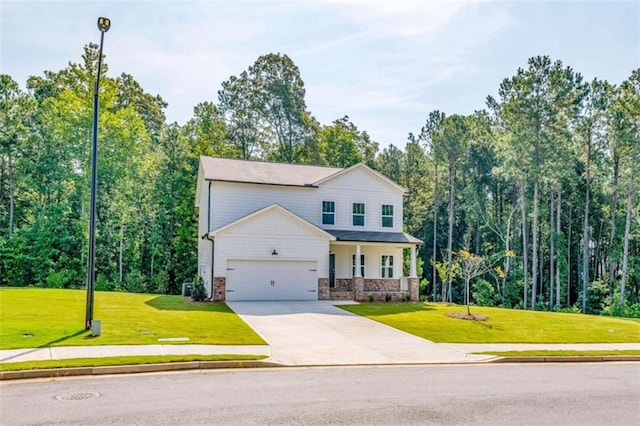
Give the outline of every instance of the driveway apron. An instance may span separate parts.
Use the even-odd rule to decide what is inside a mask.
[[[277,301],[270,302],[261,301],[257,302],[228,302],[229,306],[252,328],[266,340],[271,348],[271,360],[288,365],[336,365],[381,364],[443,363],[474,361],[486,358],[467,354],[461,350],[445,347],[340,309],[325,301]]]

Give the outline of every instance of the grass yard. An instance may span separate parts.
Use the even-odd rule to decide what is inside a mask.
[[[364,303],[356,305],[341,305],[340,308],[429,340],[440,343],[631,343],[640,342],[640,322],[627,319],[577,314],[540,312],[496,308],[472,307],[471,314],[480,314],[490,317],[488,321],[472,321],[448,317],[446,313],[466,313],[466,307],[457,305],[417,303],[408,304]]]
[[[0,288],[0,349],[10,349],[64,346],[144,344],[168,344],[261,345],[265,343],[247,324],[224,304],[204,303],[194,303],[185,297],[111,292],[95,292],[94,319],[102,320],[102,335],[94,338],[83,327],[85,316],[86,290],[72,290],[28,288]],[[187,338],[187,341],[159,341],[159,339]]]
[[[180,362],[201,361],[235,361],[258,360],[265,359],[267,356],[253,355],[237,355],[233,354],[225,355],[193,355],[171,356],[126,356],[95,358],[82,358],[40,361],[30,361],[10,363],[0,363],[0,371],[18,371],[36,369],[84,367],[116,366]]]
[[[640,350],[590,350],[586,351],[564,350],[531,350],[527,351],[499,351],[477,352],[474,354],[485,355],[494,355],[504,357],[521,357],[526,356],[547,357],[560,356],[558,357],[575,356],[640,356]]]

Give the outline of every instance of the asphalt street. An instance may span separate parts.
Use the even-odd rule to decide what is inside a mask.
[[[419,366],[293,368],[250,370],[225,370],[5,382],[0,385],[0,423],[4,425],[40,424],[98,424],[102,425],[143,424],[476,424],[636,425],[640,414],[640,363],[574,364],[441,365]]]

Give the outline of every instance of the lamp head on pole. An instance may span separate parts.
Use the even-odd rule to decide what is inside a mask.
[[[106,33],[110,28],[110,19],[102,17],[98,17],[97,25],[99,29],[102,33]]]

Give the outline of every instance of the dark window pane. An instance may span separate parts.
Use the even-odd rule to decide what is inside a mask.
[[[393,217],[383,217],[382,220],[382,226],[385,227],[393,227]]]
[[[324,213],[322,216],[322,222],[323,224],[332,225],[334,224],[334,217],[335,217],[333,213]]]

